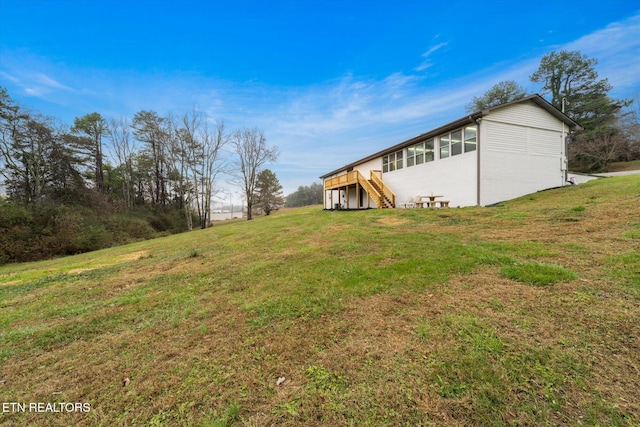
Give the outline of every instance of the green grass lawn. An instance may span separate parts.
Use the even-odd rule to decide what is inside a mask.
[[[55,260],[0,267],[0,383],[1,425],[114,426],[414,425],[639,425],[640,416],[640,175],[605,179],[531,195],[490,208],[324,211],[319,207],[286,210],[250,221],[221,224],[208,229]],[[29,412],[29,403],[86,403],[90,412]],[[27,404],[25,412],[8,408],[11,402]]]

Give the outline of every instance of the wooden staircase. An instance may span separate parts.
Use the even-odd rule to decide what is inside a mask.
[[[388,193],[385,193],[384,188],[380,186],[375,180],[369,179],[368,181],[375,190],[375,193],[380,195],[381,207],[384,208],[395,208],[395,204],[394,200],[393,200],[388,197]],[[395,197],[392,198],[395,199]]]

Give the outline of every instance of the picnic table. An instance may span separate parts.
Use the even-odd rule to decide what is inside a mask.
[[[427,207],[430,208],[436,208],[438,203],[442,207],[448,207],[450,201],[440,200],[435,200],[445,196],[439,195],[428,195],[426,196],[419,196],[415,202],[415,206],[419,208]]]

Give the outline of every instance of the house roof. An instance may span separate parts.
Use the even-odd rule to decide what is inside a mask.
[[[343,171],[351,169],[360,164],[394,152],[406,147],[431,139],[442,134],[477,122],[477,120],[489,114],[493,111],[515,104],[531,101],[551,114],[559,120],[564,122],[568,126],[570,130],[582,130],[581,126],[547,101],[538,94],[535,94],[518,100],[488,108],[474,113],[449,123],[392,146],[321,176],[319,177],[323,179]]]

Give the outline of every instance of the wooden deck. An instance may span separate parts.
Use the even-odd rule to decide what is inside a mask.
[[[368,180],[359,170],[354,170],[332,178],[327,178],[324,182],[325,198],[328,190],[336,190],[344,189],[348,196],[349,186],[355,186],[356,190],[361,187],[374,202],[377,208],[396,208],[396,194],[386,185],[382,179],[382,172],[378,170],[370,171],[370,176]],[[332,202],[330,205],[333,206]]]

